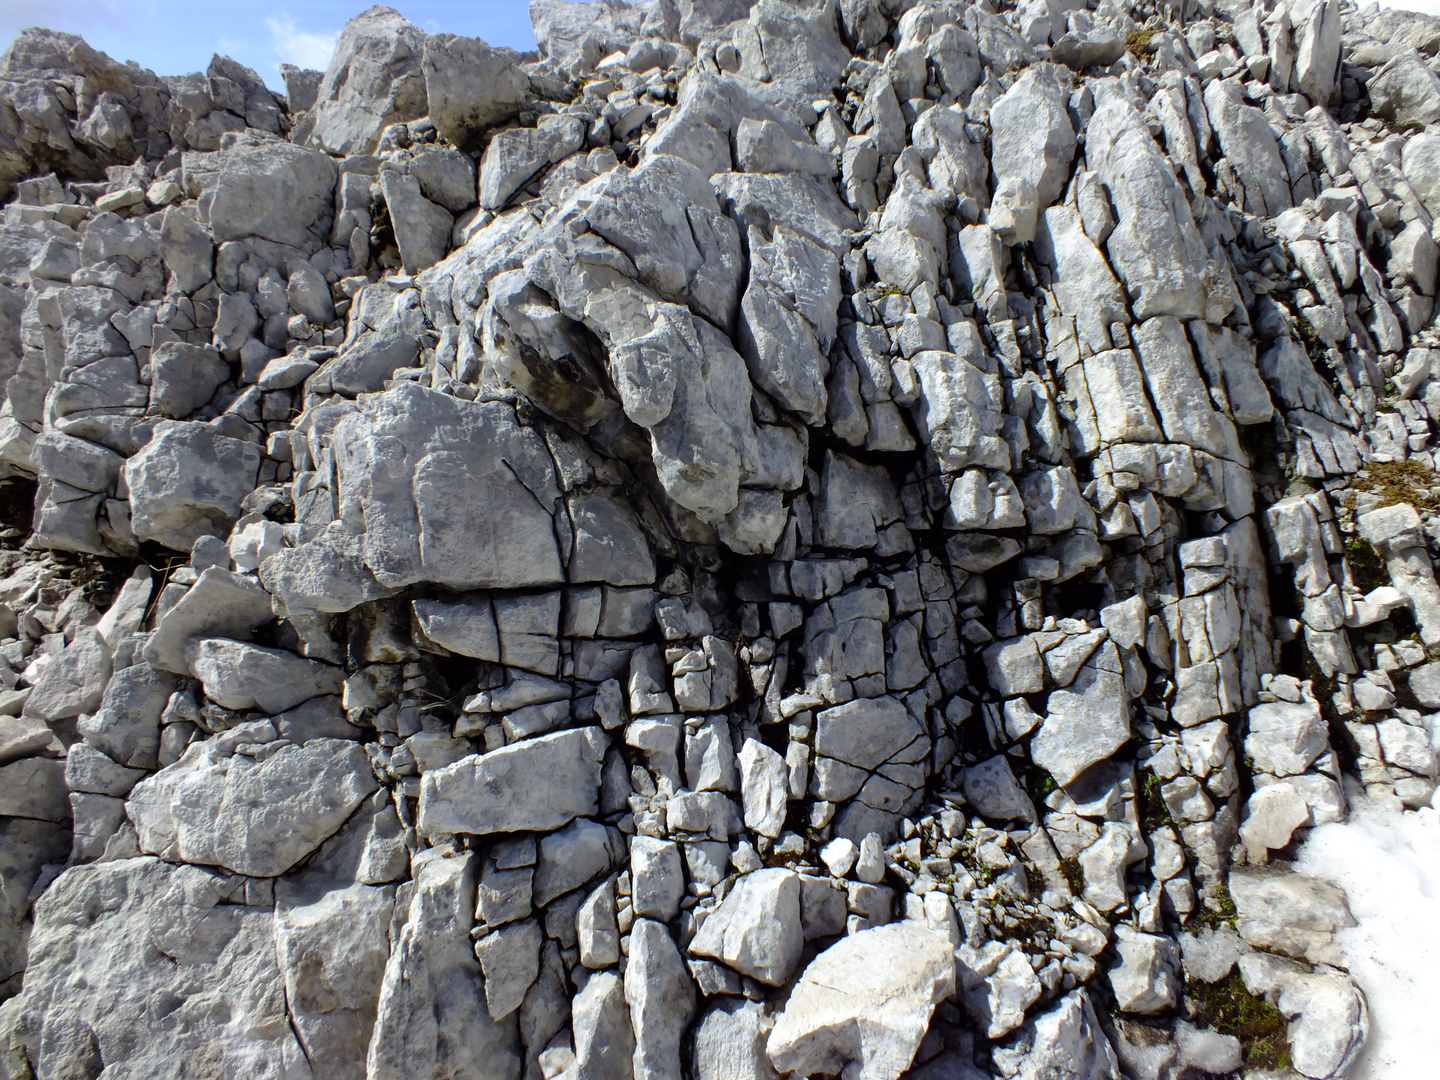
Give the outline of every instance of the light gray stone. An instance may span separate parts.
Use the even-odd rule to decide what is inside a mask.
[[[482,209],[497,209],[504,206],[511,196],[546,166],[559,162],[584,146],[584,125],[580,118],[568,116],[543,116],[535,128],[512,128],[496,134],[491,140],[480,163],[479,198]]]
[[[927,1030],[936,1005],[954,992],[956,973],[949,940],[915,923],[904,922],[860,931],[831,946],[810,963],[791,992],[767,1040],[767,1053],[774,1067],[782,1073],[837,1074],[848,1065],[854,1065],[856,1080],[896,1080],[910,1065]]]
[[[399,931],[386,969],[367,1057],[366,1075],[373,1080],[406,1080],[417,1075],[444,1076],[483,1075],[502,1080],[519,1080],[522,1066],[514,1020],[494,1022],[485,1003],[484,979],[466,933],[474,907],[476,855],[448,857],[434,849],[416,857],[413,871],[415,883],[407,918]]]
[[[485,834],[557,829],[577,817],[597,814],[601,766],[607,742],[601,729],[593,727],[560,732],[521,742],[483,755],[474,755],[422,776],[418,828],[430,835],[446,833]]]
[[[188,551],[199,537],[206,535],[226,536],[240,515],[240,501],[254,489],[262,455],[257,443],[230,438],[206,423],[166,421],[158,425],[150,442],[124,464],[124,477],[130,492],[131,526],[137,539],[152,540],[177,550]]]
[[[491,931],[475,944],[475,953],[483,973],[487,1007],[492,1020],[501,1021],[519,1009],[527,992],[538,976],[543,935],[539,922],[533,918]]]
[[[410,274],[417,274],[439,262],[448,252],[454,220],[449,211],[425,198],[415,177],[384,169],[381,174],[381,188],[405,271]]]
[[[679,951],[663,923],[644,917],[636,919],[630,934],[630,948],[624,983],[625,1000],[629,1007],[634,1040],[633,1073],[635,1080],[681,1080],[683,1069],[681,1061],[681,1041],[695,1009],[695,991]]]
[[[783,827],[788,805],[789,770],[783,757],[776,751],[754,739],[747,739],[739,752],[740,785],[746,827],[772,839],[778,838]]]
[[[799,964],[803,943],[800,906],[800,880],[794,872],[781,868],[756,871],[741,877],[727,895],[720,907],[709,915],[689,946],[690,953],[720,960],[741,973],[773,986],[784,985]]]
[[[135,1075],[177,1075],[200,1056],[220,1069],[252,1071],[257,1061],[266,1063],[271,1076],[298,1075],[308,1070],[304,1051],[290,1025],[274,1020],[286,1015],[284,980],[277,959],[272,907],[233,902],[232,887],[222,876],[193,866],[172,866],[153,858],[132,858],[70,868],[37,901],[25,983],[25,1010],[35,1033],[33,1044],[40,1076],[74,1076],[97,1072],[101,1066],[132,1070]],[[223,1022],[201,1023],[186,1010],[134,1010],[133,1002],[199,994],[229,1002]],[[74,994],[72,981],[83,969],[87,992]]]
[[[421,69],[421,58],[428,35],[391,8],[375,7],[352,18],[345,25],[318,90],[316,102],[302,131],[304,140],[334,155],[345,156],[373,153],[382,132],[389,124],[416,119],[427,112],[426,82]]]
[[[126,807],[143,851],[196,864],[219,866],[251,876],[272,877],[284,873],[335,833],[378,785],[366,755],[357,742],[319,738],[302,746],[284,746],[262,761],[242,755],[225,756],[214,740],[192,744],[181,760],[135,785]]]
[[[1180,950],[1173,939],[1162,935],[1137,932],[1122,924],[1116,927],[1116,946],[1120,962],[1109,971],[1109,979],[1119,1008],[1126,1012],[1149,1014],[1166,1011],[1175,1006],[1179,989],[1177,975],[1180,965]]]
[[[995,1065],[1006,1080],[1049,1080],[1054,1077],[1072,1080],[1121,1080],[1122,1074],[1116,1054],[1100,1024],[1088,992],[1079,987],[1065,996],[1053,1007],[1025,1024],[1012,1042],[994,1050]]]
[[[269,714],[279,713],[318,696],[339,693],[343,687],[344,671],[336,666],[302,658],[283,650],[270,649],[221,638],[200,638],[191,642],[187,650],[190,669],[204,686],[206,695],[226,708],[239,710],[256,709]]]
[[[576,1080],[627,1080],[634,1075],[635,1040],[625,994],[625,984],[619,976],[610,972],[600,972],[590,978],[575,998],[572,1007]]]
[[[1070,688],[1053,691],[1048,700],[1046,716],[1038,732],[1031,740],[1031,755],[1036,764],[1047,770],[1060,785],[1068,785],[1086,769],[1108,758],[1130,738],[1129,704],[1121,662],[1114,644],[1106,641],[1082,668]]]
[[[1024,179],[1034,186],[1039,210],[1044,210],[1058,199],[1068,179],[1076,147],[1076,137],[1067,109],[1069,93],[1066,79],[1058,73],[1064,70],[1038,65],[1027,68],[990,110],[992,134],[992,167],[1000,185],[1011,179]]]
[[[453,144],[468,149],[483,130],[513,116],[525,102],[530,81],[519,65],[520,57],[509,48],[492,48],[479,38],[436,35],[425,38],[421,63],[424,79],[424,95],[431,120],[446,139]]]
[[[216,243],[252,237],[300,248],[314,248],[323,235],[317,227],[328,216],[337,177],[337,166],[326,154],[275,139],[243,141],[223,153],[223,164],[217,177],[209,207],[209,226]]]
[[[51,723],[94,711],[101,703],[112,669],[112,650],[97,630],[85,626],[77,631],[74,639],[44,667],[24,703],[23,715]]]

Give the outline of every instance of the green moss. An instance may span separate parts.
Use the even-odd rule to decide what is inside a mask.
[[[1076,897],[1083,897],[1085,886],[1083,871],[1077,859],[1061,857],[1060,862],[1060,869],[1068,884],[1072,894]]]
[[[1152,772],[1145,772],[1142,777],[1139,804],[1139,810],[1144,828],[1148,832],[1160,827],[1174,824],[1167,806],[1162,795],[1162,780]]]
[[[1196,913],[1191,916],[1190,923],[1212,929],[1218,929],[1223,926],[1233,928],[1238,914],[1226,885],[1218,882],[1209,890],[1204,903]]]
[[[890,283],[879,283],[876,288],[877,295],[881,297],[900,296],[905,294],[900,288]]]
[[[1152,41],[1158,32],[1153,29],[1139,29],[1128,34],[1125,41],[1126,49],[1133,55],[1142,60],[1155,51]]]
[[[1195,1005],[1194,1023],[1200,1027],[1210,1027],[1222,1034],[1233,1036],[1240,1041],[1246,1069],[1289,1069],[1291,1062],[1284,1015],[1262,999],[1252,996],[1245,988],[1242,976],[1237,972],[1222,982],[1209,984],[1194,981],[1187,983],[1185,993]]]
[[[1430,493],[1430,486],[1440,480],[1435,472],[1415,460],[1405,460],[1396,462],[1372,462],[1366,465],[1357,481],[1357,487],[1364,485],[1381,497],[1381,506],[1409,503],[1424,508],[1433,508],[1437,501]]]
[[[1366,593],[1381,585],[1387,585],[1391,582],[1384,562],[1370,544],[1360,537],[1349,537],[1345,544],[1345,557],[1351,572],[1351,576],[1357,588]]]
[[[1296,321],[1296,328],[1301,341],[1314,366],[1323,372],[1328,366],[1328,350],[1324,343],[1320,340],[1309,320],[1302,315]]]

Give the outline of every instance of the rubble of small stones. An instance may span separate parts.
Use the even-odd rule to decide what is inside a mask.
[[[783,1074],[869,1080],[1180,1080],[1202,1076],[1344,1078],[1361,1058],[1373,1020],[1335,936],[1353,922],[1343,892],[1290,871],[1297,844],[1360,797],[1429,806],[1440,773],[1439,330],[1434,327],[1440,207],[1440,19],[1331,0],[598,0],[533,0],[536,54],[423,30],[381,6],[352,18],[325,73],[286,68],[286,95],[224,57],[201,73],[163,78],[52,30],[24,30],[0,62],[0,1079],[221,1075],[339,1080],[771,1080]],[[1276,1019],[1269,1057],[1202,1007],[1215,992],[1247,996]]]

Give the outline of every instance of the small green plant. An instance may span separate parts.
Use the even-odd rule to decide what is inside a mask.
[[[876,289],[877,295],[881,297],[899,296],[904,295],[903,290],[896,286],[890,283],[879,283]]]
[[[1206,901],[1196,913],[1191,916],[1191,922],[1212,930],[1227,927],[1234,928],[1238,913],[1226,885],[1218,882],[1210,889]]]
[[[1085,889],[1085,882],[1082,868],[1077,859],[1061,857],[1060,862],[1060,869],[1068,884],[1073,895],[1077,897],[1082,897]]]
[[[1196,1009],[1195,1023],[1197,1027],[1210,1027],[1222,1034],[1236,1037],[1240,1042],[1247,1070],[1289,1069],[1291,1064],[1284,1016],[1266,1001],[1251,995],[1245,988],[1243,977],[1237,972],[1221,982],[1210,984],[1194,981],[1187,983],[1185,993],[1194,1002]]]

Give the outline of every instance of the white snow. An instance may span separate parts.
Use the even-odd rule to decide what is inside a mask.
[[[1302,849],[1295,869],[1343,887],[1358,925],[1338,934],[1352,977],[1367,996],[1371,1017],[1370,1043],[1349,1080],[1404,1080],[1437,1075],[1440,1065],[1440,1027],[1434,1016],[1440,997],[1440,809],[1402,812],[1398,805],[1355,800],[1349,822],[1316,827]]]

